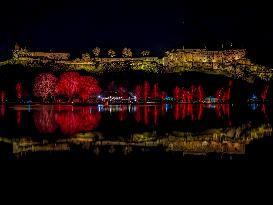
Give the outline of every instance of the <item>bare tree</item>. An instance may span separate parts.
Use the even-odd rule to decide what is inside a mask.
[[[150,51],[149,50],[145,50],[141,52],[141,54],[144,58],[144,56],[149,56],[150,55]]]
[[[122,51],[122,56],[124,57],[128,57],[126,58],[131,57],[132,57],[132,52],[130,48],[125,47]]]
[[[101,50],[99,47],[95,47],[92,51],[92,52],[95,57],[99,57]]]
[[[108,56],[113,58],[114,57],[116,56],[116,52],[112,49],[108,50]]]

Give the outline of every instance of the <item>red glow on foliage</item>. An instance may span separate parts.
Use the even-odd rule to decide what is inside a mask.
[[[146,81],[144,83],[144,87],[143,85],[144,89],[143,94],[145,104],[147,101],[147,97],[149,97],[150,87],[149,83],[150,82]]]
[[[58,80],[53,74],[49,73],[40,73],[35,79],[33,90],[34,96],[38,97],[42,97],[43,101],[44,101],[49,97],[53,97],[57,94],[56,93],[55,91]]]
[[[94,78],[90,76],[81,76],[80,79],[80,83],[79,94],[83,102],[84,102],[89,98],[94,95],[98,95],[101,91],[101,89],[98,84],[98,81]]]
[[[80,83],[81,77],[79,73],[75,72],[67,72],[62,74],[61,73],[60,79],[58,83],[56,89],[56,93],[57,91],[58,95],[63,95],[69,97],[70,102],[72,98],[73,97],[77,95],[75,94],[78,94],[80,90]]]
[[[199,84],[197,91],[198,93],[197,94],[198,98],[197,96],[199,102],[203,102],[203,100],[205,97],[205,93],[203,87],[200,85]]]
[[[16,85],[16,96],[19,101],[22,97],[22,85],[19,81]]]
[[[176,86],[173,92],[173,94],[174,98],[178,101],[180,98],[180,88],[177,86]]]
[[[118,89],[118,96],[124,98],[128,98],[128,92],[126,88],[122,86],[119,86]]]
[[[167,94],[164,90],[163,92],[162,90],[161,95],[162,100],[164,100],[167,95]]]
[[[115,89],[115,82],[113,81],[111,81],[108,86],[108,91],[114,91]]]
[[[152,96],[151,97],[155,99],[159,98],[160,96],[160,92],[159,88],[158,83],[155,83],[153,87]]]
[[[141,85],[137,85],[135,89],[135,95],[137,99],[138,100],[142,98],[143,96],[143,87]]]
[[[1,104],[1,110],[0,108],[1,112],[1,117],[4,117],[5,115],[5,105],[3,104]]]
[[[184,88],[185,87],[179,88],[177,85],[173,91],[173,95],[176,101],[181,102],[187,103],[198,102],[203,102],[204,96],[205,98],[205,93],[203,88],[200,84],[198,87],[195,87],[194,85],[190,85],[192,86],[188,89]]]
[[[264,102],[267,98],[269,87],[267,84],[263,89],[261,95],[262,101]]]
[[[6,94],[5,91],[1,90],[0,93],[0,94],[1,99],[0,97],[1,101],[2,105],[5,101]]]

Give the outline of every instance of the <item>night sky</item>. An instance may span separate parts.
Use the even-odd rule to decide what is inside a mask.
[[[126,0],[94,0],[86,1],[78,0],[72,1],[60,0],[34,0],[14,1],[10,0],[4,4],[1,0],[0,50],[2,56],[14,46],[15,41],[31,50],[48,51],[66,51],[76,55],[90,50],[97,45],[105,51],[112,48],[119,52],[126,46],[131,48],[136,53],[144,49],[149,49],[153,55],[163,55],[165,51],[174,48],[196,48],[221,49],[222,42],[225,48],[229,48],[231,43],[234,48],[247,48],[257,60],[261,60],[270,64],[270,54],[265,55],[263,49],[270,51],[273,44],[273,22],[271,6],[264,3],[239,3],[239,1],[223,1],[213,2],[207,1],[165,0],[163,4],[158,1]]]

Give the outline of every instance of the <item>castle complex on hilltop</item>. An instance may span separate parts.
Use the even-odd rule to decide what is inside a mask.
[[[103,58],[96,57],[92,58],[87,54],[83,54],[81,59],[70,59],[70,53],[37,52],[31,52],[26,49],[23,49],[16,45],[13,51],[13,59],[17,59],[23,61],[45,61],[43,62],[51,61],[55,61],[55,63],[78,64],[84,63],[85,65],[94,60],[102,62],[115,62],[132,61],[130,62],[139,61],[146,61],[155,62],[164,66],[171,66],[169,67],[178,66],[185,66],[190,65],[193,63],[201,63],[209,65],[216,64],[226,64],[234,62],[238,62],[241,64],[251,64],[250,60],[246,58],[246,54],[244,49],[238,49],[218,51],[211,51],[204,49],[178,49],[174,51],[170,52],[166,52],[164,58],[152,57],[139,57],[131,58],[133,57],[123,58],[117,58],[113,57]]]
[[[206,49],[179,49],[166,52],[162,58],[154,57],[150,57],[146,55],[142,57],[132,57],[132,53],[126,57],[101,57],[98,55],[83,54],[82,58],[72,59],[70,53],[38,52],[31,52],[26,49],[22,49],[16,43],[12,58],[7,64],[19,64],[31,67],[36,67],[45,66],[55,68],[59,68],[71,70],[85,70],[89,72],[97,72],[101,73],[110,71],[139,70],[156,73],[161,72],[174,72],[195,71],[219,73],[238,78],[250,79],[256,76],[264,80],[269,80],[273,78],[273,70],[264,66],[257,65],[251,62],[246,56],[246,50],[242,49],[234,49],[214,51],[210,51]]]

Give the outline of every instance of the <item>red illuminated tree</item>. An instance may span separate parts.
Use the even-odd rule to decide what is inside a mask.
[[[167,94],[164,90],[163,92],[162,90],[161,95],[162,100],[164,100],[167,95]]]
[[[143,87],[141,85],[137,85],[135,89],[135,95],[137,99],[138,100],[143,97]]]
[[[114,91],[115,89],[115,82],[113,81],[111,81],[108,86],[107,89],[108,87],[108,91]]]
[[[80,77],[79,94],[80,96],[83,102],[84,102],[89,98],[94,95],[98,95],[101,91],[101,89],[99,85],[97,80],[94,78],[90,76],[82,76]]]
[[[2,105],[4,103],[6,95],[5,91],[1,90],[0,93],[0,98]]]
[[[144,83],[144,87],[143,85],[144,89],[143,95],[144,99],[144,100],[146,104],[147,98],[148,96],[149,98],[150,86],[148,81],[145,81]]]
[[[34,96],[38,97],[42,97],[43,101],[44,102],[47,98],[52,96],[55,97],[56,95],[55,89],[58,81],[57,77],[50,73],[40,73],[35,79],[33,90]]]
[[[197,91],[197,97],[199,102],[202,102],[205,97],[205,93],[203,87],[200,85],[199,84]]]
[[[217,90],[215,96],[220,102],[223,102],[225,99],[225,92],[224,88],[221,88]]]
[[[72,98],[77,95],[78,95],[81,87],[80,86],[80,80],[82,79],[78,72],[67,72],[62,74],[61,73],[60,79],[57,85],[56,90],[57,94],[66,96],[69,98],[69,102],[71,102]]]
[[[267,99],[267,96],[269,87],[267,84],[263,89],[261,93],[261,97],[263,102]]]
[[[152,96],[155,100],[156,99],[159,97],[160,97],[160,90],[158,84],[159,83],[155,83],[153,87]]]
[[[119,86],[118,89],[118,96],[124,98],[128,98],[128,92],[126,88],[122,86]]]
[[[176,86],[173,92],[173,94],[174,98],[178,101],[180,97],[180,88],[177,86]]]
[[[16,85],[16,96],[19,101],[22,97],[22,85],[19,81]]]

